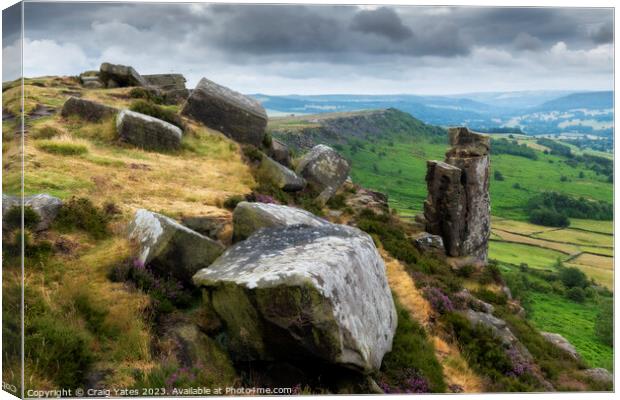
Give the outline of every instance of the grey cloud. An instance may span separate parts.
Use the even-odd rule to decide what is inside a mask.
[[[592,32],[591,32],[590,36],[594,42],[602,44],[607,43],[612,43],[613,41],[614,28],[612,22],[607,22],[602,25]]]
[[[413,33],[411,29],[403,24],[400,18],[394,10],[386,7],[382,7],[375,10],[364,10],[357,13],[354,17],[351,24],[351,28],[355,31],[380,35],[395,41],[401,41],[411,37]]]
[[[543,46],[543,42],[536,37],[524,32],[520,32],[515,38],[513,43],[515,48],[519,50],[528,50],[533,51],[541,49]]]

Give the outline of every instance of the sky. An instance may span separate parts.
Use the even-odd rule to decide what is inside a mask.
[[[609,8],[526,8],[466,7],[265,5],[183,4],[44,3],[25,3],[24,74],[29,77],[47,75],[76,75],[83,71],[97,69],[102,61],[130,65],[143,74],[176,72],[184,74],[191,88],[202,76],[244,93],[289,94],[433,94],[535,90],[613,90],[613,10]],[[18,59],[20,50],[19,24],[14,21],[19,14],[4,11],[3,16],[3,81],[19,76],[18,64],[7,61]]]

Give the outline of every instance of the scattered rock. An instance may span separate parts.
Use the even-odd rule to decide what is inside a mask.
[[[385,214],[389,212],[388,197],[386,194],[359,187],[357,187],[355,193],[347,197],[345,201],[346,205],[355,211],[358,212],[365,209],[370,209],[376,214]]]
[[[317,145],[302,157],[297,167],[296,172],[304,178],[321,192],[318,197],[319,202],[325,204],[336,192],[341,187],[348,177],[351,167],[348,161],[330,147],[325,145]]]
[[[83,73],[79,75],[80,82],[84,88],[97,89],[105,87],[103,83],[99,78],[99,71],[88,71]]]
[[[40,223],[33,229],[36,231],[42,231],[48,229],[58,214],[63,203],[59,198],[46,194],[35,194],[37,195],[25,196],[24,199],[24,207],[30,207],[40,218]],[[10,209],[21,206],[21,200],[19,196],[11,196],[3,194],[2,197],[2,212],[3,218]]]
[[[264,229],[230,248],[208,268],[202,269],[193,278],[195,284],[206,289],[215,311],[225,322],[231,350],[237,360],[321,360],[366,372],[379,369],[384,354],[390,350],[397,323],[397,316],[385,273],[385,266],[370,236],[359,230],[348,226],[328,224],[324,226],[290,226],[282,228]]]
[[[70,97],[64,104],[61,113],[62,117],[66,118],[72,115],[76,115],[83,119],[94,122],[99,121],[109,116],[116,114],[119,111],[115,108],[92,101],[75,97]]]
[[[505,321],[485,312],[476,311],[469,309],[464,312],[464,315],[473,327],[480,324],[490,329],[494,335],[501,340],[503,344],[510,347],[520,343],[508,327]]]
[[[479,299],[474,296],[470,293],[468,289],[463,289],[454,295],[463,303],[462,305],[471,309],[475,311],[479,311],[487,314],[491,314],[495,311],[494,306]]]
[[[283,165],[273,160],[265,155],[263,155],[260,165],[257,171],[263,180],[286,192],[293,192],[303,190],[306,185],[306,181],[291,170]]]
[[[144,149],[164,151],[180,149],[183,134],[180,128],[165,121],[143,114],[124,109],[118,115],[116,121],[117,131],[121,140]]]
[[[544,339],[566,352],[573,358],[576,360],[580,359],[580,356],[575,347],[566,339],[561,335],[556,333],[544,332],[540,332]]]
[[[487,260],[488,242],[490,235],[489,161],[490,137],[472,132],[465,128],[450,128],[449,133],[451,148],[446,154],[446,162],[428,161],[426,178],[428,189],[428,194],[424,209],[428,232],[442,236],[448,255],[454,257],[473,256],[485,264]]]
[[[100,65],[99,78],[107,88],[133,86],[148,86],[146,80],[132,67],[104,62]]]
[[[590,369],[584,370],[584,374],[589,377],[595,381],[602,383],[607,383],[605,384],[613,383],[613,374],[606,369],[602,368],[594,368]]]
[[[329,222],[305,210],[287,206],[265,203],[260,203],[240,202],[236,207],[233,213],[233,236],[235,241],[244,240],[261,228],[276,227],[281,227],[300,224],[314,227],[329,225]]]
[[[445,256],[445,250],[441,236],[435,235],[425,232],[421,232],[415,236],[411,239],[413,244],[417,250],[423,253],[429,253],[434,254],[440,256]]]
[[[181,113],[200,122],[210,128],[218,130],[234,140],[241,143],[251,144],[258,147],[262,144],[265,134],[265,130],[267,123],[267,115],[263,107],[258,101],[215,83],[203,77],[187,99],[187,101]]]
[[[139,246],[139,254],[137,258],[145,265],[149,265],[152,270],[164,276],[172,276],[183,282],[190,282],[192,275],[202,268],[206,268],[223,252],[224,248],[221,244],[186,227],[167,217],[144,209],[139,209],[129,228],[129,238]]]
[[[270,155],[272,159],[285,166],[290,168],[291,164],[290,152],[288,146],[281,142],[273,138],[270,151]]]

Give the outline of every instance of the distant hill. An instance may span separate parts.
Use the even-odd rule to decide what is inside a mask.
[[[275,96],[260,94],[252,95],[259,100],[272,116],[287,114],[302,115],[393,108],[399,109],[428,124],[443,126],[464,125],[476,130],[491,131],[495,128],[507,127],[518,128],[528,134],[584,133],[602,136],[610,136],[613,130],[613,92],[594,92],[572,93],[564,91],[527,91],[519,92],[476,93],[460,95],[436,96],[406,95],[325,95],[305,96],[299,95]]]
[[[335,145],[349,145],[354,146],[383,139],[408,138],[433,138],[444,142],[446,131],[442,128],[424,123],[409,114],[393,108],[382,110],[375,110],[340,113],[334,113],[292,117],[271,118],[268,127],[273,136],[285,142],[295,150],[306,150],[317,144],[326,142]]]
[[[548,110],[567,111],[577,109],[588,109],[592,110],[597,109],[612,109],[614,100],[613,95],[613,91],[601,91],[599,92],[594,92],[574,93],[555,99],[546,102],[535,108],[535,110]]]

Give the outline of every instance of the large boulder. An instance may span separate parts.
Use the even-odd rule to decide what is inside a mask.
[[[193,278],[195,284],[207,290],[206,295],[216,313],[225,323],[230,348],[236,360],[302,360],[306,362],[318,360],[366,372],[379,369],[384,355],[390,350],[397,323],[397,315],[386,276],[384,263],[369,235],[353,227],[331,224],[317,227],[299,225],[262,230],[230,248],[208,268],[202,269]]]
[[[237,142],[260,146],[264,140],[267,121],[267,115],[261,104],[256,100],[217,84],[203,77],[187,99],[182,114],[194,119],[213,129],[220,131]]]
[[[188,283],[195,272],[208,266],[225,250],[221,244],[182,225],[168,217],[143,209],[138,209],[129,228],[129,237],[138,247],[138,254],[137,258],[142,264],[147,265],[155,272],[163,276],[171,276],[183,282]]]
[[[306,181],[290,169],[279,163],[264,155],[261,160],[260,164],[257,171],[262,181],[267,182],[280,189],[287,192],[293,192],[303,190],[306,185]]]
[[[329,222],[305,210],[287,206],[274,204],[254,202],[240,202],[236,207],[233,213],[233,236],[236,241],[245,239],[261,228],[265,228],[282,227],[301,224],[309,226],[322,226],[329,225]]]
[[[318,198],[319,202],[326,203],[345,182],[350,172],[351,167],[348,161],[330,147],[325,145],[317,145],[302,157],[295,171],[321,192]]]
[[[121,140],[141,148],[149,150],[166,151],[180,149],[183,133],[180,128],[165,121],[143,114],[124,109],[118,115],[116,121],[117,131]]]
[[[61,115],[66,118],[72,115],[76,115],[83,119],[94,122],[99,121],[105,118],[113,115],[117,113],[119,109],[102,104],[93,101],[75,97],[73,96],[66,100],[61,111]]]
[[[40,217],[40,221],[34,229],[36,231],[40,231],[48,229],[58,214],[63,203],[59,198],[43,193],[24,197],[24,207],[29,207]],[[15,207],[21,207],[21,200],[19,196],[11,196],[3,194],[2,197],[2,216],[5,217],[8,211]]]
[[[454,257],[470,256],[483,263],[487,262],[488,244],[490,233],[490,199],[489,194],[490,140],[488,136],[471,132],[466,128],[452,128],[448,131],[451,147],[447,153],[445,162],[431,161],[427,162],[427,176],[428,196],[424,206],[424,212],[427,223],[426,228],[428,232],[442,236],[448,255]]]
[[[100,65],[99,78],[106,87],[110,88],[132,86],[149,86],[145,80],[133,67],[129,66],[108,63],[106,61]]]
[[[566,339],[562,335],[555,333],[545,332],[541,332],[541,334],[545,340],[566,352],[573,358],[576,360],[580,359],[580,356],[575,347]]]

